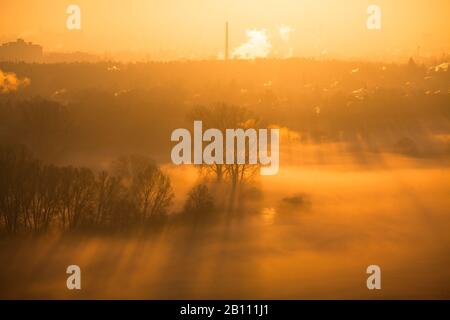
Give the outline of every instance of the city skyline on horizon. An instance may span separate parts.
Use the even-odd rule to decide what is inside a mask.
[[[290,57],[306,57],[332,59],[402,60],[411,56],[437,56],[450,51],[449,23],[444,15],[450,8],[450,4],[444,0],[420,1],[399,1],[394,4],[384,0],[376,1],[381,10],[382,25],[380,30],[366,30],[367,7],[373,2],[364,0],[357,3],[347,0],[337,4],[328,0],[314,1],[306,0],[302,1],[282,0],[277,6],[270,0],[261,1],[249,0],[244,2],[204,1],[189,3],[172,0],[166,2],[133,0],[126,5],[115,2],[77,0],[81,15],[81,30],[68,30],[66,26],[68,4],[64,1],[45,0],[38,6],[27,0],[20,0],[14,3],[4,4],[0,16],[0,43],[20,38],[41,44],[47,52],[83,52],[99,55],[108,54],[127,57],[147,57],[151,60],[167,60],[188,59],[199,60],[224,58],[224,23],[229,22],[229,45],[231,58],[240,47],[246,49],[250,46],[257,46],[255,57],[283,58]],[[13,18],[18,10],[23,12],[21,19]],[[35,13],[32,17],[28,11]]]
[[[251,59],[240,58],[222,56],[196,57],[177,57],[159,58],[147,52],[129,52],[131,51],[94,53],[85,51],[49,51],[38,43],[31,42],[17,37],[15,41],[0,42],[0,62],[38,62],[49,63],[72,62],[95,62],[114,61],[119,63],[138,62],[158,62],[195,61],[252,60],[257,59],[276,60],[299,59],[313,59],[319,61],[329,61],[333,60],[350,61],[362,61],[362,57],[346,57],[296,56],[282,57],[276,56],[258,57]],[[41,57],[37,58],[21,60],[22,53],[18,57],[13,55],[5,59],[2,50],[6,45],[17,44],[21,43],[41,48]],[[415,54],[395,57],[387,62],[396,63],[406,63],[410,58],[420,63],[443,61],[449,58],[450,52],[445,51],[434,55],[425,56],[421,56],[419,50]],[[377,62],[384,59],[365,59],[369,62]],[[227,46],[225,43],[225,53]]]

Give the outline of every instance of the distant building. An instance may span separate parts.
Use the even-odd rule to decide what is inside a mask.
[[[25,62],[42,62],[43,56],[43,50],[42,46],[34,44],[30,42],[26,42],[22,39],[19,39],[15,42],[4,43],[0,47],[0,61]]]

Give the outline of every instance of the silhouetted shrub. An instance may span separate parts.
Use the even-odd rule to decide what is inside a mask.
[[[204,216],[210,214],[214,211],[214,201],[212,196],[209,191],[207,185],[201,184],[194,187],[189,193],[184,208],[184,213],[186,214],[198,216]]]
[[[296,194],[291,196],[283,198],[282,200],[282,204],[287,205],[293,207],[302,207],[306,206],[310,204],[310,201],[308,197],[304,194]]]

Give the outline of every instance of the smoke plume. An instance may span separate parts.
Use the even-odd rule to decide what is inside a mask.
[[[4,72],[0,69],[0,94],[8,93],[19,89],[19,87],[25,87],[29,85],[30,83],[30,79],[28,78],[19,79],[15,73],[8,72]]]

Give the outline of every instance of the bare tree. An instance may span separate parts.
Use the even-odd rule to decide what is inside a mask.
[[[88,219],[93,212],[95,195],[95,178],[93,173],[90,169],[83,168],[66,167],[62,169],[61,209],[59,210],[60,218],[63,229],[74,229]]]
[[[110,176],[105,170],[98,174],[96,184],[97,190],[97,194],[95,214],[93,218],[93,223],[96,225],[104,225],[111,224],[113,218],[112,216],[115,210],[117,203],[119,199],[123,193],[123,189],[118,178],[113,176]]]
[[[26,188],[28,184],[24,183],[29,179],[37,165],[26,148],[22,146],[4,146],[0,148],[0,217],[5,229],[8,234],[13,234],[17,233],[24,222],[25,218],[24,211],[29,205],[30,198]]]
[[[129,187],[130,196],[133,200],[137,208],[140,218],[145,221],[152,217],[165,214],[173,199],[173,193],[169,177],[162,172],[160,168],[155,165],[152,161],[145,157],[134,156],[120,158],[116,163],[115,168],[116,172],[121,176],[123,183]]]
[[[184,208],[184,213],[189,214],[202,215],[214,211],[214,201],[212,196],[209,191],[207,185],[201,184],[194,187],[189,193]]]
[[[203,124],[206,129],[213,128],[220,129],[223,133],[227,129],[243,129],[256,128],[261,125],[259,119],[246,109],[241,107],[223,104],[218,104],[209,107],[199,106],[195,107],[190,114],[191,120],[202,120]],[[201,165],[199,170],[206,175],[211,175],[215,177],[217,184],[227,179],[230,184],[230,195],[229,204],[230,208],[234,205],[237,193],[240,186],[251,179],[256,173],[259,166],[254,164],[248,164],[250,146],[247,138],[245,142],[246,153],[245,155],[246,163],[242,164],[238,164],[235,158],[234,164],[226,164],[225,158],[226,154],[224,152],[222,163],[215,163],[211,165]],[[235,156],[243,150],[237,150],[237,144],[234,142],[234,152]]]
[[[50,227],[53,220],[57,215],[60,208],[60,196],[62,187],[62,183],[60,173],[60,169],[54,166],[35,166],[35,170],[27,179],[30,183],[28,184],[27,193],[30,198],[29,201],[24,202],[29,205],[24,210],[27,228],[36,234],[46,232]]]

